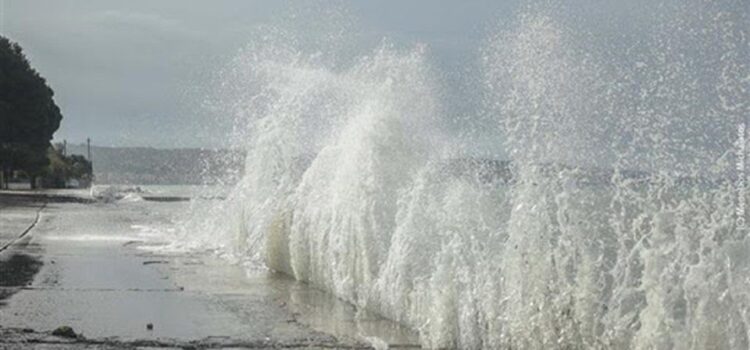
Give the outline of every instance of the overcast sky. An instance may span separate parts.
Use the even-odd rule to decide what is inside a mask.
[[[201,125],[213,117],[201,105],[218,73],[236,53],[255,36],[259,25],[286,25],[279,20],[299,5],[310,6],[308,1],[248,0],[214,0],[210,1],[162,0],[5,0],[1,33],[21,44],[34,67],[45,77],[56,92],[56,99],[64,114],[64,119],[55,139],[78,143],[90,136],[97,145],[173,147],[205,147],[220,146],[221,135],[209,135]],[[513,12],[517,1],[474,0],[469,1],[410,0],[342,1],[359,30],[376,39],[387,37],[399,42],[428,44],[437,56],[454,57],[476,50],[477,42],[482,39],[487,25]],[[303,28],[326,18],[300,18],[298,23],[286,23]]]

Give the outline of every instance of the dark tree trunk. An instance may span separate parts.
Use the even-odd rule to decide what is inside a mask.
[[[2,175],[2,181],[0,181],[0,187],[4,189],[9,189],[9,183],[11,175],[11,171],[7,168],[3,168],[1,171]]]

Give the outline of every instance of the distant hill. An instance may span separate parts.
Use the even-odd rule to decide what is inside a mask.
[[[137,147],[133,148],[108,147],[92,146],[92,153],[95,182],[101,184],[139,184],[146,185],[153,184],[157,185],[174,184],[209,184],[221,182],[235,182],[241,174],[244,162],[244,153],[239,151],[223,150],[191,149],[162,149]],[[67,144],[67,154],[76,154],[87,155],[86,144],[75,145]]]
[[[159,185],[176,184],[180,185],[203,184],[233,184],[243,176],[245,152],[233,150],[184,149],[129,148],[92,146],[92,153],[95,183],[105,184]],[[448,159],[444,161],[442,171],[453,176],[468,176],[485,183],[496,182],[512,183],[524,179],[518,179],[510,161],[466,157],[468,158]],[[562,164],[542,163],[539,169],[542,175],[555,176],[561,171],[577,169],[572,175],[577,177],[580,185],[605,184],[610,182],[614,173],[613,168],[578,168]],[[647,172],[634,170],[620,170],[620,177],[637,180],[646,180],[652,175]],[[692,176],[679,176],[677,182],[718,183],[725,180],[704,178]],[[68,144],[67,155],[75,154],[86,155],[86,144]],[[300,174],[312,163],[313,155],[299,157],[297,166]]]

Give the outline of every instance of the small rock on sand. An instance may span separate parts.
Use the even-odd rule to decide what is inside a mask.
[[[65,338],[77,338],[78,336],[72,328],[68,326],[60,326],[52,332],[52,335]]]

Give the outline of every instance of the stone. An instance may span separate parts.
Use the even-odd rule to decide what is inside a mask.
[[[52,332],[52,335],[55,336],[66,338],[77,338],[78,336],[72,328],[68,326],[60,326]]]

